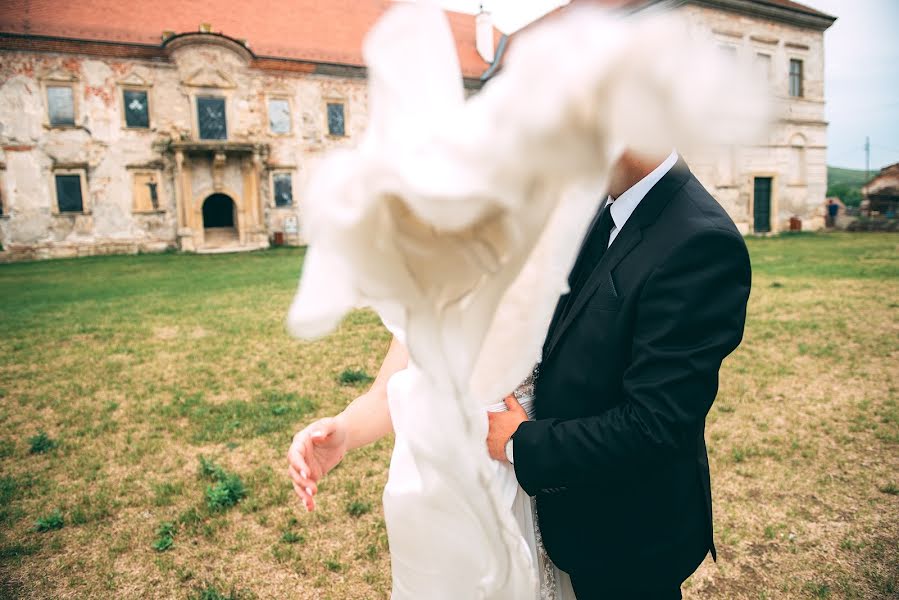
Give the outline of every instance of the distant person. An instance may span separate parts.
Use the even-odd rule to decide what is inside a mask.
[[[834,228],[836,223],[836,219],[839,211],[839,205],[833,198],[828,199],[827,208],[827,219],[826,226],[829,228]]]

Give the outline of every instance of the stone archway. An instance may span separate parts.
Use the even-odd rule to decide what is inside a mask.
[[[239,243],[236,214],[236,204],[230,196],[220,193],[213,193],[205,199],[202,206],[202,214],[204,231],[205,247],[212,247],[224,246]]]

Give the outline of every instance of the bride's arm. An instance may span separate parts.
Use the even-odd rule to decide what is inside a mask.
[[[335,418],[339,427],[343,426],[347,436],[347,450],[358,448],[378,440],[393,431],[387,400],[387,384],[391,376],[397,372],[406,368],[408,361],[408,353],[404,345],[394,336],[374,382],[369,390],[355,399],[350,405]]]
[[[318,481],[341,461],[347,451],[372,443],[393,431],[387,399],[387,384],[391,376],[408,365],[408,353],[404,345],[394,338],[383,361],[376,379],[369,390],[358,397],[337,416],[320,419],[310,424],[296,434],[288,451],[288,474],[292,481],[295,491],[308,510],[314,510]]]

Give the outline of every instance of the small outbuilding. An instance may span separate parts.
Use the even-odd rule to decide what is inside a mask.
[[[884,216],[888,218],[895,218],[899,204],[899,162],[882,168],[879,173],[862,188],[863,198],[862,207],[864,216]]]

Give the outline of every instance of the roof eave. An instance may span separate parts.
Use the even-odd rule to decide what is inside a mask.
[[[642,7],[649,6],[659,7],[663,6],[673,8],[687,4],[694,4],[756,17],[766,18],[796,26],[825,32],[838,18],[822,13],[813,13],[770,3],[760,0],[655,0]]]

